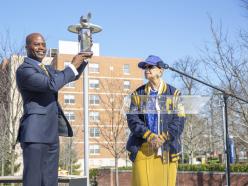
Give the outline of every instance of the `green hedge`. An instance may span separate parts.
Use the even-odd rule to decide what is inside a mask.
[[[248,164],[233,164],[235,165],[231,165],[231,171],[234,172],[247,172],[248,174]]]
[[[184,164],[179,164],[178,169],[180,171],[207,171],[220,172],[224,172],[225,170],[225,165],[223,164],[219,164],[215,163],[217,164],[202,164],[198,165]],[[230,168],[231,168],[231,172],[247,172],[248,174],[248,164],[232,164]],[[130,170],[133,168],[129,167],[120,167],[119,170]]]
[[[96,181],[98,174],[99,176],[99,169],[90,169],[89,173],[90,181],[90,185],[93,186],[98,186],[97,179]]]
[[[183,164],[179,164],[178,169],[180,171],[209,171],[220,172],[224,172],[225,170],[225,165],[223,164],[203,164],[199,165]],[[248,164],[232,164],[230,168],[231,170],[231,172],[248,172]]]
[[[132,167],[119,167],[119,170],[132,170]]]
[[[222,164],[202,164],[198,165],[184,164],[179,164],[178,169],[180,171],[197,171],[195,172],[202,171],[208,171],[223,172],[225,171],[225,166]]]

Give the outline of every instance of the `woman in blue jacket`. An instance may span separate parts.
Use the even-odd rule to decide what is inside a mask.
[[[127,149],[129,153],[129,159],[133,162],[132,173],[132,186],[175,186],[176,182],[177,166],[181,149],[180,136],[183,130],[185,121],[185,115],[182,106],[178,109],[177,101],[180,94],[179,90],[168,84],[162,80],[163,70],[159,65],[160,65],[162,61],[158,56],[150,55],[146,60],[139,63],[138,67],[144,70],[145,78],[149,81],[137,89],[133,92],[131,100],[130,112],[127,115],[128,126],[131,132],[127,144]],[[151,111],[152,112],[142,112],[143,109]],[[173,112],[177,106],[177,112]]]

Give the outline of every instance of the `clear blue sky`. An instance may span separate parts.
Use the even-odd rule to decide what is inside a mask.
[[[241,1],[237,0],[121,0],[44,0],[40,1],[26,0],[7,0],[1,2],[0,21],[0,30],[3,34],[7,28],[10,32],[12,39],[19,43],[23,43],[26,34],[33,32],[40,32],[46,37],[47,41],[48,47],[56,48],[58,44],[58,40],[77,40],[76,35],[68,32],[67,26],[78,22],[81,15],[91,11],[93,16],[92,22],[103,27],[103,32],[95,35],[94,40],[100,43],[101,49],[100,54],[105,56],[134,57],[144,58],[150,54],[155,54],[161,56],[164,60],[170,64],[175,60],[188,55],[197,57],[199,50],[210,38],[208,15],[211,15],[216,23],[222,22],[224,29],[229,31],[230,36],[233,37],[238,34],[239,29],[247,27],[248,15],[241,6]]]

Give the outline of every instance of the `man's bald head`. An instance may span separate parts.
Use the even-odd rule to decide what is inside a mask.
[[[38,61],[41,62],[45,56],[46,52],[46,43],[43,36],[39,33],[32,33],[26,36],[26,45],[27,55],[28,57]]]
[[[43,34],[37,33],[32,33],[26,36],[26,46],[30,44],[33,38],[39,36],[43,38],[43,39],[44,41],[44,37],[41,35]]]

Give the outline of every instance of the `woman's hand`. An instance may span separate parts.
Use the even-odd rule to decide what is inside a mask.
[[[166,141],[162,135],[157,135],[154,133],[152,133],[147,139],[147,141],[154,150],[156,150],[162,146],[165,142]]]
[[[156,145],[157,149],[162,146],[165,142],[165,140],[163,136],[161,135],[159,135],[157,141],[157,147]]]
[[[156,148],[156,145],[158,141],[157,142],[158,137],[155,133],[152,133],[147,137],[147,141],[150,146],[154,149]]]

